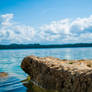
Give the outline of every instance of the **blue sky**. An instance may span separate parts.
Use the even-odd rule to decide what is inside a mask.
[[[71,43],[90,42],[92,42],[92,36],[91,32],[92,20],[92,0],[0,0],[0,41],[1,44],[20,43],[33,43],[50,44],[54,44]],[[84,37],[86,36],[91,36],[87,38]],[[8,40],[7,38],[8,36]],[[23,36],[25,37],[22,37]]]
[[[0,14],[13,13],[14,15],[14,19],[17,21],[22,22],[20,23],[30,24],[34,26],[45,24],[55,20],[55,21],[58,20],[66,18],[70,18],[83,17],[87,17],[91,14],[92,10],[92,0],[0,0]]]

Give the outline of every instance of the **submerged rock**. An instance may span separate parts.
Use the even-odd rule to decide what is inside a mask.
[[[0,72],[0,78],[3,78],[8,77],[8,73],[4,72]]]
[[[24,71],[29,75],[30,75],[32,81],[37,84],[44,88],[51,89],[56,89],[60,91],[61,92],[92,92],[92,60],[61,60],[57,58],[51,57],[43,57],[39,58],[41,57],[31,56],[27,56],[29,57],[25,57],[22,62],[21,66]]]

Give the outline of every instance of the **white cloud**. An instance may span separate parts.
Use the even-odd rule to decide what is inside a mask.
[[[62,20],[58,21],[51,22],[50,24],[44,25],[40,27],[41,33],[42,34],[44,35],[44,39],[45,39],[49,41],[57,41],[54,43],[77,43],[88,42],[92,42],[92,16],[87,17],[89,18],[76,18],[75,20],[67,19]]]
[[[12,14],[5,14],[0,16],[0,44],[15,43],[44,43],[44,44],[51,43],[57,44],[58,42],[59,44],[66,43],[79,43],[84,42],[82,43],[88,42],[92,42],[92,16],[90,16],[86,18],[77,18],[73,20],[66,18],[68,19],[65,19],[57,21],[52,21],[51,23],[40,26],[38,29],[36,29],[29,25],[25,25],[19,24],[14,21],[13,22],[14,15]]]
[[[13,20],[13,14],[4,14],[6,15],[1,15],[0,18],[1,18],[0,29],[0,43],[4,44],[7,43],[5,44],[9,43],[7,44],[12,43],[29,43],[33,42],[33,37],[34,39],[35,32],[34,28],[28,25],[24,25],[18,24],[14,22],[13,22],[12,18]]]
[[[69,24],[69,19],[63,19],[65,20],[55,21],[54,21],[47,25],[45,25],[41,27],[40,28],[40,29],[45,31],[45,32],[49,31],[48,32],[52,31],[50,32],[57,33],[61,33],[68,34],[69,32],[70,25]]]
[[[13,14],[4,14],[6,15],[1,15],[2,22],[1,23],[2,25],[7,26],[11,26],[12,25],[11,20],[13,18]]]

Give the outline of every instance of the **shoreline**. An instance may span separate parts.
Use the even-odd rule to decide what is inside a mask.
[[[0,45],[0,49],[41,49],[46,48],[44,49],[49,48],[79,48],[88,47],[92,47],[92,43],[77,43],[73,44],[49,44],[45,45],[39,44],[14,44],[4,45]]]

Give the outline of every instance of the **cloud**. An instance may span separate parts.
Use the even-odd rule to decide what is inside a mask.
[[[40,27],[41,32],[40,32],[43,36],[44,34],[43,39],[44,39],[52,42],[52,40],[54,44],[54,42],[57,43],[62,43],[60,44],[65,43],[79,43],[92,42],[92,16],[87,17],[89,18],[77,18],[73,20],[69,19],[65,19],[63,20],[51,22],[50,24],[44,25]]]
[[[5,26],[9,26],[12,25],[11,20],[13,18],[13,14],[4,14],[6,15],[1,15],[2,22],[0,23]]]
[[[13,18],[14,18],[14,14],[3,14],[5,15],[0,15],[0,44],[4,44],[17,43],[37,43],[46,44],[51,43],[55,44],[70,43],[81,43],[92,42],[92,16],[90,16],[86,18],[78,18],[71,20],[73,19],[69,19],[69,18],[57,21],[52,21],[51,23],[43,25],[38,27],[38,29],[36,29],[29,25],[19,24],[19,23],[14,21]]]
[[[4,14],[6,15],[1,15],[0,18],[1,21],[0,26],[0,43],[3,44],[18,43],[31,43],[33,40],[35,33],[35,29],[32,27],[28,25],[16,24],[18,23],[13,22],[13,16],[15,15],[11,14]]]

